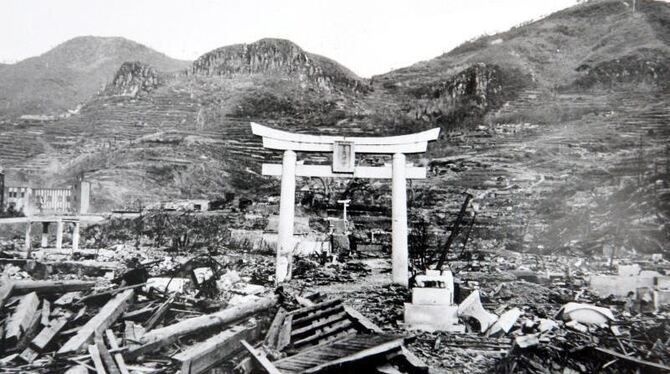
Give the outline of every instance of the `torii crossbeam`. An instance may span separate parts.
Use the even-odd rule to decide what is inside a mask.
[[[353,137],[306,135],[277,130],[252,122],[251,126],[253,134],[263,137],[263,147],[284,151],[282,164],[262,164],[262,175],[281,176],[281,189],[276,268],[276,282],[280,283],[291,278],[292,252],[295,244],[293,238],[295,203],[295,176],[333,177],[338,178],[363,178],[392,179],[392,283],[408,286],[408,255],[407,202],[406,179],[426,179],[426,168],[406,166],[406,153],[421,153],[426,151],[428,142],[438,139],[440,129],[436,128],[415,134],[385,137]],[[358,153],[393,154],[392,166],[375,167],[355,166],[355,156]],[[298,165],[296,152],[333,152],[333,165]]]

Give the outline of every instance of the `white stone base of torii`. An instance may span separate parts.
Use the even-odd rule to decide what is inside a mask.
[[[426,168],[407,166],[405,154],[426,152],[428,142],[437,139],[440,129],[436,128],[426,131],[408,135],[385,137],[351,137],[306,135],[277,130],[255,123],[251,123],[252,133],[263,138],[263,147],[284,151],[282,164],[262,164],[262,175],[281,176],[281,190],[277,248],[276,256],[276,282],[280,283],[291,278],[292,259],[295,244],[293,236],[294,224],[296,177],[367,178],[392,179],[392,283],[408,286],[409,277],[406,179],[426,179]],[[359,153],[393,154],[392,166],[375,167],[355,166],[355,156]],[[333,165],[310,165],[298,164],[296,152],[333,152]]]

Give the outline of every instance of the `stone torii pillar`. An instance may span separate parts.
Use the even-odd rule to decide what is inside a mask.
[[[31,218],[28,218],[26,226],[25,241],[25,249],[28,253],[28,258],[30,257],[30,253],[32,248],[32,223],[30,219]]]
[[[404,154],[400,153],[393,154],[392,173],[393,173],[392,182],[392,266],[393,282],[399,284],[408,285],[408,239],[407,216],[407,199],[406,184],[405,165],[406,159]]]
[[[421,153],[426,151],[428,142],[437,139],[440,129],[436,128],[416,134],[386,137],[359,137],[321,136],[297,134],[274,129],[251,122],[252,133],[263,138],[263,147],[284,151],[283,164],[262,164],[262,175],[281,176],[280,215],[279,219],[276,270],[276,283],[290,279],[293,248],[295,244],[293,236],[295,201],[295,177],[362,178],[392,179],[392,231],[392,239],[393,283],[408,286],[407,204],[406,179],[426,179],[426,168],[406,166],[406,153]],[[374,167],[354,165],[356,153],[393,154],[392,166]],[[296,151],[305,152],[333,152],[333,165],[311,165],[297,164]]]
[[[295,201],[295,190],[296,184],[295,177],[297,157],[295,152],[291,150],[286,150],[283,157],[282,168],[281,190],[280,203],[280,210],[278,226],[278,240],[276,258],[277,262],[276,267],[276,278],[277,282],[290,278],[292,269],[292,252],[295,244],[293,238],[294,229]]]
[[[72,242],[71,255],[76,251],[78,250],[80,237],[80,222],[78,221],[74,221],[73,224]]]
[[[57,250],[61,250],[62,249],[63,235],[63,223],[62,219],[58,218],[56,222],[57,223],[56,234],[56,245],[55,245]]]
[[[41,248],[46,248],[48,247],[49,239],[49,222],[42,222],[42,231],[41,244]]]

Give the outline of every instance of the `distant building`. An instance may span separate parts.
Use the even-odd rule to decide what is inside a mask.
[[[88,213],[90,196],[90,183],[83,180],[83,177],[78,178],[73,187],[61,188],[34,188],[29,185],[20,185],[4,184],[4,174],[0,185],[2,188],[2,198],[0,198],[1,205],[3,210],[11,208],[17,211],[23,211],[23,213],[28,215],[51,214],[62,214],[71,213],[84,214]]]
[[[57,213],[64,213],[73,211],[72,200],[72,190],[69,188],[36,188],[32,190],[32,196],[28,201],[32,208],[30,212],[33,214],[46,213],[44,214]]]
[[[3,210],[11,208],[17,211],[23,210],[25,212],[28,206],[28,201],[30,198],[31,189],[26,186],[21,186],[3,185],[3,201],[7,205],[3,206]]]

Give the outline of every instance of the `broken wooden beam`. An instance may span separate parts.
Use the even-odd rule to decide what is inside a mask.
[[[20,358],[27,363],[30,364],[39,356],[39,353],[32,348],[28,347],[19,355],[19,359]]]
[[[260,329],[258,324],[252,326],[236,325],[172,357],[181,363],[180,374],[198,374],[204,372],[225,358],[234,354],[242,349],[241,342],[243,340],[253,341],[260,337]]]
[[[69,340],[59,349],[58,353],[61,354],[71,352],[76,352],[82,349],[86,346],[87,342],[91,341],[96,331],[103,331],[113,324],[126,308],[134,295],[134,290],[128,289],[117,295],[106,303],[95,316],[88,321],[78,332],[76,335]]]
[[[145,330],[142,326],[131,321],[125,321],[125,326],[123,338],[123,345],[128,346],[130,350],[141,347],[141,337],[145,334]]]
[[[39,304],[39,299],[36,293],[33,292],[26,295],[21,298],[17,307],[7,323],[5,331],[5,343],[9,346],[17,343],[19,339],[30,326],[37,311]]]
[[[36,311],[33,315],[33,317],[25,331],[22,331],[22,336],[14,347],[11,346],[12,350],[21,351],[25,349],[33,338],[37,335],[40,327],[41,315],[41,311]]]
[[[364,328],[368,332],[381,333],[383,332],[381,328],[375,324],[370,320],[359,312],[353,308],[348,306],[344,306],[344,310],[349,316],[351,318],[360,326]]]
[[[429,373],[430,367],[426,364],[420,359],[412,352],[403,345],[401,348],[401,352],[402,356],[404,356],[407,361],[417,372],[422,373]]]
[[[16,280],[14,283],[13,294],[25,294],[35,292],[41,295],[45,294],[62,293],[77,291],[88,290],[95,286],[95,281],[67,280],[58,281],[40,280]]]
[[[100,356],[100,354],[96,345],[89,345],[88,347],[88,351],[94,364],[96,373],[99,374],[106,374],[106,370],[105,370],[103,362]]]
[[[36,358],[40,352],[44,352],[47,346],[66,324],[68,319],[67,317],[61,317],[51,321],[48,325],[41,330],[34,339],[30,342],[30,346],[23,351],[20,356],[22,359],[28,363],[32,363]]]
[[[107,348],[104,343],[102,335],[97,331],[94,340],[96,348],[97,347],[99,355],[108,371],[111,374],[121,374],[117,366],[115,361]]]
[[[71,367],[63,374],[88,374],[89,371],[88,370],[86,366],[81,365],[78,365]]]
[[[245,340],[241,340],[241,344],[249,351],[254,362],[261,366],[268,374],[282,374],[263,353],[257,350],[247,342]]]
[[[305,324],[314,320],[321,319],[333,314],[338,313],[344,310],[343,305],[340,303],[330,306],[324,306],[323,309],[316,309],[312,310],[313,314],[299,313],[293,313],[293,320],[296,325],[301,325]],[[301,317],[297,317],[301,315]]]
[[[90,300],[96,299],[102,297],[113,296],[123,291],[133,290],[133,289],[141,287],[147,284],[145,283],[139,284],[122,287],[116,288],[85,296],[78,301],[78,303],[82,303],[87,302]]]
[[[401,348],[404,342],[404,338],[398,338],[376,346],[371,348],[365,349],[344,357],[318,365],[301,372],[306,374],[313,373],[317,373],[323,371],[335,371],[343,366],[374,356],[384,354],[392,350]]]
[[[116,363],[121,374],[130,374],[126,364],[122,354],[120,353],[114,353],[114,359]],[[107,339],[112,350],[116,351],[120,349],[115,335],[112,330],[108,329],[105,332]]]
[[[265,345],[273,349],[276,349],[279,333],[284,320],[287,314],[286,310],[280,307],[274,318],[266,335],[264,342]]]
[[[142,353],[154,351],[164,346],[172,343],[182,336],[188,335],[209,329],[232,323],[243,318],[266,310],[276,305],[278,298],[277,296],[266,297],[249,303],[236,306],[210,314],[190,318],[171,325],[160,328],[146,333],[141,340],[142,346],[138,348],[132,349],[128,352],[129,357],[136,357]]]
[[[49,301],[45,299],[42,301],[41,318],[40,322],[42,326],[46,326],[50,323],[49,322],[51,311],[51,306]]]
[[[627,356],[615,351],[609,349],[598,347],[593,347],[596,351],[604,353],[636,364],[642,366],[650,367],[668,372],[670,372],[670,367],[662,364],[643,360],[635,357]]]
[[[160,305],[150,318],[147,321],[144,326],[147,331],[153,329],[164,317],[166,313],[170,308],[175,298],[171,297]]]
[[[3,308],[6,301],[12,293],[13,292],[14,282],[8,278],[3,277],[2,282],[0,286],[0,310]]]
[[[294,315],[290,314],[284,318],[282,325],[279,331],[276,345],[276,349],[280,351],[290,344],[291,340],[291,335],[293,323],[293,316]]]
[[[348,319],[327,326],[317,333],[311,336],[306,337],[302,339],[291,342],[291,346],[297,348],[305,345],[318,343],[321,340],[336,334],[347,331],[353,327],[353,323]]]
[[[338,306],[342,303],[342,299],[338,298],[330,300],[308,307],[302,308],[294,312],[293,313],[296,319],[297,319],[310,313],[321,310],[324,310],[333,306]]]

